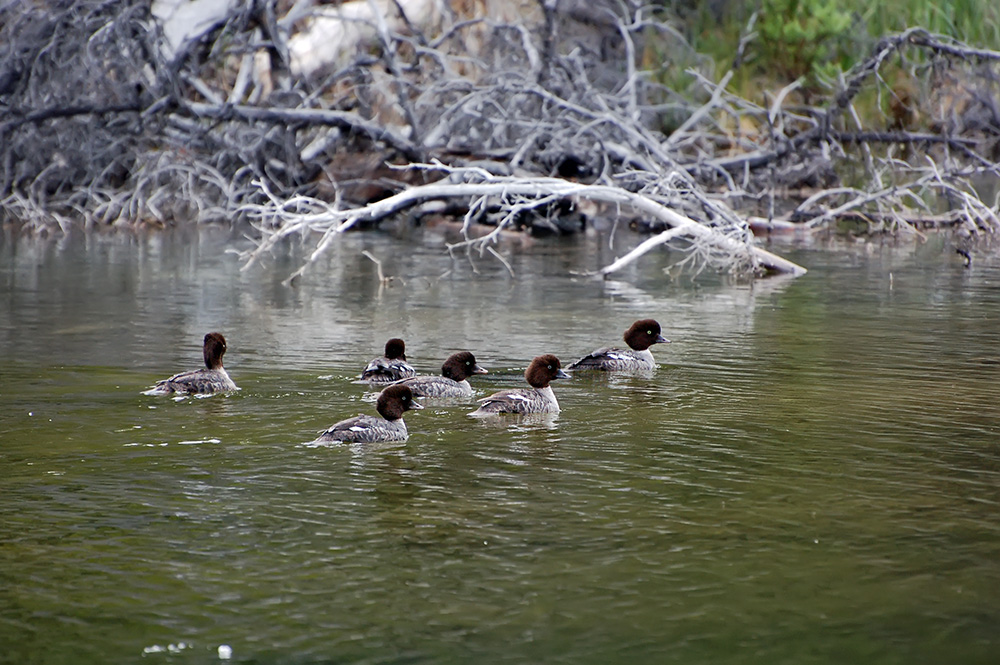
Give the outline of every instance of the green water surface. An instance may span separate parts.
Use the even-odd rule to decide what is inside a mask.
[[[2,240],[0,271],[0,661],[12,663],[212,663],[226,644],[237,663],[996,663],[1000,641],[1000,259],[979,255],[968,270],[944,241],[781,250],[811,270],[805,277],[738,284],[709,275],[671,280],[662,270],[677,256],[651,255],[610,282],[592,281],[568,272],[595,268],[620,254],[603,239],[539,240],[527,247],[502,248],[515,275],[491,257],[449,257],[434,236],[348,235],[293,288],[280,285],[309,248],[290,247],[247,272],[227,249],[245,241],[207,232],[136,237]],[[487,422],[467,417],[473,402],[434,404],[405,416],[412,436],[403,444],[307,447],[317,430],[359,412],[374,413],[372,395],[350,381],[391,335],[404,337],[412,364],[431,374],[453,350],[470,349],[491,374],[471,379],[480,394],[523,384],[521,373],[534,354],[555,353],[567,363],[599,346],[616,343],[633,319],[658,318],[673,344],[653,348],[661,368],[650,378],[579,376],[553,384],[563,411],[551,419]],[[240,393],[179,401],[139,394],[156,380],[200,364],[200,338],[214,329],[230,341],[226,362]],[[381,288],[363,248],[380,258],[394,282]]]

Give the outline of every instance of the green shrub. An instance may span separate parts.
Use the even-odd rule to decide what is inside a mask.
[[[792,80],[804,78],[807,86],[815,86],[820,78],[835,75],[845,58],[852,20],[851,14],[839,8],[840,3],[835,0],[762,0],[759,24],[759,36],[758,47],[761,57],[757,64],[765,71],[769,71],[781,78]]]

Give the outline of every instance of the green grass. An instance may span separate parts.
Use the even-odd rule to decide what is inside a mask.
[[[763,102],[765,93],[773,93],[800,77],[806,98],[825,91],[831,82],[869,54],[879,38],[913,27],[923,27],[932,33],[945,35],[979,48],[1000,50],[1000,3],[983,0],[901,0],[721,0],[711,3],[683,0],[671,6],[693,50],[714,60],[716,79],[733,66],[737,46],[751,16],[758,12],[754,30],[758,36],[748,44],[745,57],[730,85],[733,92]],[[671,85],[678,82],[690,60],[662,58],[673,65],[661,72],[661,82]],[[927,54],[909,50],[905,55],[917,62],[924,60]]]
[[[995,50],[1000,49],[1000,4],[982,0],[952,0],[948,2],[933,2],[929,0],[909,0],[901,5],[883,0],[869,5],[862,2],[842,2],[846,6],[850,5],[852,11],[858,12],[870,27],[869,32],[875,36],[888,32],[898,32],[908,27],[921,26],[932,32],[950,36],[975,46]]]

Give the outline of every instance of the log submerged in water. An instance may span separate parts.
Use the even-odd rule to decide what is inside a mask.
[[[749,243],[741,242],[678,213],[656,200],[615,187],[574,183],[554,178],[489,177],[477,182],[442,182],[412,187],[398,194],[362,207],[339,210],[325,210],[303,214],[287,210],[280,200],[253,210],[253,215],[262,221],[261,228],[278,227],[275,231],[267,232],[262,242],[253,250],[244,254],[246,270],[284,238],[308,231],[322,234],[322,238],[304,266],[290,276],[289,281],[298,277],[327,250],[334,235],[346,232],[358,224],[385,218],[426,201],[452,199],[475,200],[492,199],[500,201],[509,211],[546,205],[555,200],[582,199],[628,208],[657,219],[672,228],[646,241],[626,256],[599,271],[601,275],[610,274],[656,247],[678,239],[700,244],[708,254],[723,257],[721,264],[746,258],[756,270],[802,275],[807,269]],[[463,242],[450,245],[452,249],[464,246],[485,248],[499,236],[507,224],[500,222],[493,231],[483,236],[466,238]],[[474,177],[483,175],[464,171],[464,175]],[[276,218],[281,220],[281,224],[273,224]],[[471,221],[466,218],[466,229]]]

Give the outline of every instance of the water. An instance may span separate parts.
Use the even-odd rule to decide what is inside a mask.
[[[0,264],[0,661],[14,663],[216,663],[223,644],[237,663],[993,663],[1000,643],[1000,356],[1000,259],[981,254],[967,270],[944,242],[779,249],[811,270],[805,277],[736,284],[714,277],[670,279],[661,271],[674,257],[653,254],[608,283],[571,276],[567,271],[598,268],[618,254],[592,239],[539,241],[502,250],[515,275],[493,258],[448,258],[439,235],[349,234],[293,288],[280,285],[305,254],[293,245],[246,272],[226,248],[246,241],[207,232],[51,241],[3,238]],[[454,350],[469,348],[492,373],[471,380],[480,393],[521,384],[521,372],[533,355],[553,351],[567,362],[619,337],[632,319],[658,318],[673,344],[653,348],[661,367],[650,380],[579,376],[553,385],[564,410],[555,418],[496,424],[467,417],[471,404],[436,406],[407,414],[408,443],[305,448],[317,431],[346,416],[373,411],[371,396],[350,381],[391,335],[406,339],[410,361],[429,374]],[[212,329],[228,336],[226,365],[242,390],[234,395],[178,401],[139,394],[157,379],[200,365],[200,339]],[[364,249],[381,259],[393,282],[381,287]]]

